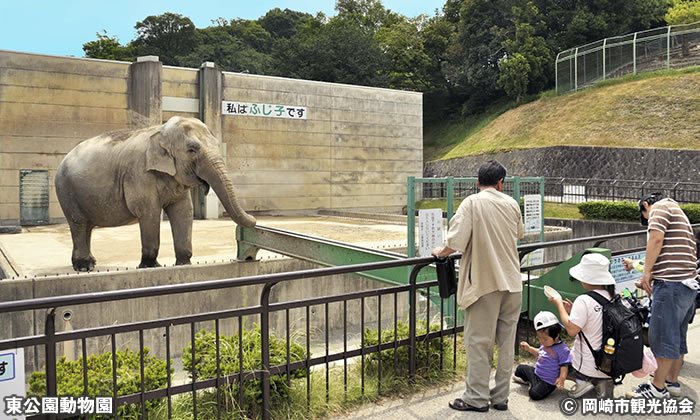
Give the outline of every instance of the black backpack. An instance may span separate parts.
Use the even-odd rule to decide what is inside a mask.
[[[603,330],[602,335],[602,344],[600,350],[594,350],[581,330],[580,334],[588,346],[594,357],[597,370],[611,377],[619,385],[626,374],[642,368],[643,352],[643,328],[642,315],[636,305],[626,306],[619,294],[615,294],[612,299],[608,300],[597,292],[591,291],[586,294],[598,302],[602,307]],[[609,338],[613,338],[615,342],[615,350],[612,355],[605,353],[604,348]],[[606,365],[610,368],[603,366],[602,370],[600,365]]]

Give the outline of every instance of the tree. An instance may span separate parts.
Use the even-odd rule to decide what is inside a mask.
[[[669,25],[691,24],[690,23],[700,22],[700,0],[672,0],[672,5],[665,16],[665,18]],[[687,33],[681,36],[682,48],[682,52],[683,56],[688,56],[690,52]]]
[[[190,19],[179,14],[165,13],[157,16],[150,16],[135,25],[138,35],[132,43],[139,55],[157,55],[164,64],[171,65],[180,65],[178,57],[185,56],[191,53],[195,46],[195,27]]]
[[[298,12],[287,9],[282,10],[278,8],[274,8],[269,11],[262,17],[258,19],[257,23],[265,29],[274,39],[283,38],[289,39],[296,34],[300,25],[308,22],[313,19],[312,15],[305,13]]]
[[[104,29],[102,34],[96,32],[97,40],[85,43],[82,48],[85,53],[85,57],[90,58],[123,61],[133,61],[135,57],[133,48],[121,45],[115,36],[110,37]]]
[[[511,56],[505,57],[498,64],[500,72],[498,82],[508,95],[515,98],[516,102],[520,102],[522,96],[527,92],[528,84],[528,75],[531,69],[527,59],[521,53],[516,53]]]
[[[387,87],[386,70],[388,66],[388,60],[371,34],[351,20],[347,20],[337,16],[324,23],[325,16],[319,14],[312,24],[303,25],[297,34],[290,39],[276,45],[275,56],[275,65],[280,76],[370,86]]]
[[[676,25],[700,22],[700,0],[671,0],[672,4],[665,16],[666,22],[670,25]]]

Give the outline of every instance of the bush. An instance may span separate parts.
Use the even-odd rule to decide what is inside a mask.
[[[637,203],[628,201],[619,201],[615,202],[603,201],[590,201],[577,204],[579,211],[586,219],[601,220],[607,220],[639,222],[639,208]],[[681,204],[680,208],[685,212],[689,219],[691,224],[700,223],[700,204]]]
[[[430,339],[429,354],[425,341],[417,341],[416,350],[416,365],[418,374],[440,369],[440,355],[442,351],[444,360],[452,360],[452,336],[447,336],[442,340],[438,337]],[[396,371],[399,376],[407,375],[409,371],[409,346],[401,346],[396,351],[397,366]],[[394,348],[381,351],[382,372],[385,368],[393,373],[394,365]],[[364,333],[364,342],[366,346],[378,345],[378,333],[376,329],[365,328]],[[407,322],[397,321],[396,340],[409,339],[409,326]],[[378,365],[379,355],[376,351],[367,356],[369,373],[375,372]],[[382,343],[394,342],[394,327],[382,330]],[[426,329],[426,322],[418,319],[416,327],[417,335],[424,334]],[[440,331],[440,324],[431,324],[430,332]]]
[[[87,359],[88,379],[88,396],[93,397],[113,396],[112,359],[112,352],[96,355],[89,355]],[[117,394],[121,396],[141,392],[140,361],[140,354],[127,349],[123,351],[117,350],[116,354]],[[57,392],[59,396],[82,396],[84,391],[83,374],[83,357],[75,361],[67,361],[65,357],[61,357],[56,363],[57,385]],[[147,391],[167,387],[167,366],[165,361],[156,357],[148,355],[149,349],[144,347],[144,384]],[[31,374],[29,382],[30,386],[28,396],[42,397],[46,395],[46,371],[38,371]],[[140,418],[141,414],[140,404],[125,404],[117,409],[119,418]],[[146,401],[146,408],[150,411],[163,404],[163,399]],[[98,416],[94,418],[110,418],[113,416]]]
[[[212,331],[201,330],[195,336],[195,368],[197,380],[216,378],[217,374],[216,359],[216,332]],[[243,373],[262,369],[261,355],[261,328],[255,324],[252,329],[243,331],[242,344],[243,364]],[[239,335],[229,336],[219,335],[220,357],[220,371],[222,376],[239,373]],[[252,418],[262,401],[261,378],[244,380],[243,387],[243,407],[237,408]],[[277,338],[271,332],[269,342],[270,366],[282,365],[287,363],[286,352],[286,340]],[[270,376],[271,395],[271,404],[286,400],[289,391],[286,382],[286,374]],[[290,341],[290,362],[306,360],[307,354],[305,348],[294,341]],[[227,395],[226,401],[238,401],[240,389],[238,381],[221,388]],[[183,350],[182,360],[184,370],[188,372],[191,379],[193,370],[191,344]],[[299,369],[290,372],[290,378],[300,378],[306,375],[306,369]]]
[[[691,224],[695,224],[700,223],[700,204],[684,204],[680,206],[686,214],[689,219]]]
[[[604,220],[629,221],[639,221],[639,208],[636,203],[628,201],[618,201],[614,202],[604,201],[590,201],[577,204],[579,212],[583,215],[585,219]]]

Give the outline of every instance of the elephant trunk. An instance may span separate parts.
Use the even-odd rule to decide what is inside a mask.
[[[254,227],[256,224],[256,219],[252,216],[248,214],[242,209],[237,200],[234,192],[232,183],[225,169],[222,158],[213,153],[205,153],[202,157],[203,161],[197,174],[210,185],[213,189],[229,215],[233,221],[242,226],[249,227]]]

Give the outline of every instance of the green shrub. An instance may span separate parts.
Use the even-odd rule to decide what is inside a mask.
[[[93,397],[113,396],[113,383],[112,352],[96,355],[89,355],[87,359],[88,379],[88,396]],[[116,354],[117,394],[121,396],[141,392],[140,361],[140,354],[127,349],[123,351],[117,350]],[[83,362],[82,357],[75,361],[67,361],[65,357],[61,357],[56,363],[57,385],[57,393],[61,396],[82,396],[84,391],[83,374]],[[167,387],[167,366],[165,361],[156,357],[148,355],[149,349],[144,347],[144,384],[147,391]],[[42,397],[46,395],[46,376],[45,371],[38,371],[31,374],[29,382],[30,386],[28,396]],[[118,408],[118,418],[140,418],[141,414],[140,404],[125,404]],[[147,410],[154,410],[164,403],[163,399],[146,401]],[[98,416],[95,418],[111,418],[111,416]]]
[[[691,224],[695,224],[700,223],[700,204],[691,203],[693,204],[684,204],[680,205],[681,208],[685,213],[689,219]]]
[[[197,380],[216,378],[217,374],[216,357],[216,335],[215,331],[200,330],[195,336],[195,368]],[[260,370],[262,365],[261,358],[261,328],[255,324],[252,329],[244,330],[242,340],[243,372]],[[231,336],[219,335],[220,357],[220,371],[222,376],[239,373],[239,339],[238,335]],[[243,407],[237,407],[240,411],[253,418],[262,401],[261,379],[244,380],[243,387]],[[270,366],[282,365],[287,363],[286,352],[286,340],[277,338],[271,332],[269,340]],[[286,382],[286,374],[270,376],[271,395],[271,404],[286,400],[289,391]],[[305,348],[292,340],[290,344],[290,362],[305,360],[307,356]],[[240,389],[237,380],[231,384],[221,388],[227,396],[226,401],[238,401]],[[184,370],[188,372],[191,379],[193,370],[191,344],[183,350],[182,361]],[[300,369],[290,372],[290,378],[298,378],[305,377],[306,369]]]
[[[585,219],[602,220],[631,221],[639,221],[639,208],[636,203],[628,201],[618,201],[614,202],[604,201],[590,201],[577,204],[579,212],[583,215]]]
[[[615,202],[605,201],[591,201],[577,204],[579,211],[585,219],[625,221],[635,222],[639,221],[639,208],[637,203],[628,201],[619,201]],[[681,204],[680,207],[686,214],[692,224],[700,223],[700,204]]]
[[[452,336],[447,336],[441,341],[439,337],[430,339],[429,354],[425,340],[416,343],[416,365],[418,374],[428,373],[432,370],[440,369],[440,355],[442,351],[444,360],[452,359]],[[409,371],[409,346],[401,346],[396,351],[397,368],[396,369],[398,376],[407,375]],[[382,372],[386,369],[393,372],[394,366],[394,348],[381,351]],[[378,334],[376,329],[365,328],[364,333],[364,342],[366,346],[378,345]],[[409,323],[401,321],[397,321],[396,339],[400,340],[409,338]],[[380,355],[376,352],[372,352],[366,359],[369,363],[367,367],[370,374],[376,371]],[[382,330],[382,343],[392,342],[395,338],[394,327]],[[424,334],[426,330],[426,322],[418,319],[416,327],[417,335]],[[431,324],[430,332],[440,331],[440,324]]]

